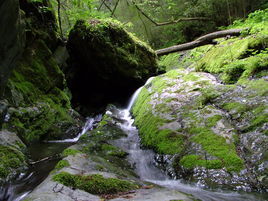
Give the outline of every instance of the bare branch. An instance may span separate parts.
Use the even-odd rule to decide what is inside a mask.
[[[100,11],[100,10],[103,5],[105,0],[102,0],[102,1],[98,9],[96,10]]]
[[[166,22],[163,22],[159,23],[155,21],[150,17],[140,8],[139,7],[133,0],[132,3],[140,13],[150,21],[156,26],[161,26],[174,24],[184,21],[193,21],[197,20],[200,21],[209,20],[209,18],[203,17],[199,17],[183,18],[179,18],[179,19]]]
[[[111,16],[113,16],[118,5],[119,1],[120,0],[117,0],[117,1],[113,10],[111,14]]]

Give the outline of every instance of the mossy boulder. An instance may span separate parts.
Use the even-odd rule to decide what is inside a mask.
[[[243,187],[244,189],[264,189],[266,184],[261,184],[258,180],[254,179],[255,175],[267,177],[265,165],[265,157],[267,142],[267,135],[265,129],[267,122],[267,89],[261,90],[261,86],[268,81],[261,79],[248,81],[247,87],[242,88],[238,85],[224,85],[218,82],[216,78],[210,74],[181,68],[182,69],[173,70],[155,78],[141,90],[132,110],[135,117],[135,123],[138,127],[143,145],[151,148],[161,155],[168,155],[172,162],[165,167],[173,176],[182,177],[188,180],[197,181],[205,185],[220,185],[229,188],[239,189]],[[249,144],[254,141],[258,141],[253,147]],[[159,156],[159,163],[164,163]],[[246,168],[250,164],[252,165],[250,169]],[[254,153],[253,149],[258,151]]]
[[[73,101],[76,106],[80,105],[86,108],[104,106],[108,103],[115,102],[121,102],[131,95],[135,89],[142,85],[149,77],[158,74],[158,66],[156,60],[156,54],[150,47],[125,30],[119,22],[112,20],[103,20],[93,19],[88,21],[78,21],[70,32],[67,46],[71,59],[71,65],[67,73],[67,80],[70,88],[73,94]],[[83,91],[87,85],[90,89],[90,92]]]
[[[6,115],[8,116],[3,124],[3,128],[10,130],[17,133],[21,137],[24,142],[29,143],[36,141],[52,139],[61,139],[65,137],[71,137],[71,135],[76,135],[79,131],[81,124],[80,116],[71,108],[69,93],[67,91],[64,75],[54,59],[51,51],[47,46],[45,42],[41,40],[36,40],[23,52],[23,58],[19,61],[17,66],[12,73],[9,79],[5,93],[5,97],[9,103]]]
[[[266,189],[268,184],[267,165],[267,148],[268,144],[267,129],[268,118],[267,113],[268,105],[267,72],[268,52],[267,23],[266,18],[268,13],[267,9],[252,14],[245,22],[237,22],[236,28],[248,28],[241,37],[218,39],[218,44],[214,46],[210,45],[193,49],[183,55],[169,55],[161,58],[161,64],[173,66],[167,66],[168,70],[174,66],[176,70],[170,71],[162,76],[156,77],[151,84],[143,88],[132,110],[136,117],[135,121],[140,130],[140,134],[144,145],[151,147],[159,153],[158,163],[164,163],[160,154],[169,155],[173,162],[164,165],[171,175],[185,178],[192,181],[197,181],[203,185],[211,186],[218,185],[246,191]],[[179,58],[181,63],[174,65]]]

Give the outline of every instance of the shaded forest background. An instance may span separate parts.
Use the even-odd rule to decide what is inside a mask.
[[[157,49],[190,41],[197,37],[209,32],[219,30],[223,26],[227,26],[236,20],[245,18],[249,13],[259,9],[263,9],[268,7],[268,2],[265,0],[182,0],[61,0],[51,0],[52,3],[61,28],[63,36],[67,34],[77,19],[100,18],[105,18],[110,17],[119,20],[126,26],[129,31],[133,32],[140,38],[148,42],[153,48]],[[43,0],[31,0],[37,2]],[[49,8],[43,8],[45,12]],[[164,25],[159,24],[164,22]]]

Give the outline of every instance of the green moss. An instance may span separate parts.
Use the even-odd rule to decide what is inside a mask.
[[[253,92],[254,97],[255,95],[262,96],[267,96],[268,94],[268,87],[264,87],[267,86],[268,82],[267,80],[263,79],[259,79],[257,80],[252,80],[243,82],[242,84],[246,86],[246,89],[250,90],[254,92],[256,93],[254,94]]]
[[[224,72],[221,78],[227,83],[236,83],[239,79],[239,83],[243,82],[243,81],[252,76],[265,70],[267,70],[268,60],[268,54],[266,53],[264,54],[260,53],[260,54],[243,59],[239,60],[237,60],[225,66]]]
[[[65,167],[69,167],[70,165],[68,161],[66,160],[60,160],[55,167],[54,170],[58,170],[57,171]]]
[[[15,170],[24,166],[25,165],[25,156],[19,151],[14,148],[7,146],[0,145],[0,178],[4,178],[3,179],[7,178],[10,174],[14,173]]]
[[[69,35],[69,46],[82,46],[90,44],[93,49],[87,48],[90,52],[85,59],[89,59],[88,62],[91,63],[102,64],[104,68],[113,69],[122,75],[134,78],[143,78],[156,73],[158,69],[158,65],[156,61],[156,55],[154,51],[144,42],[140,40],[132,34],[125,30],[124,26],[118,21],[114,20],[95,19],[88,21],[79,20],[71,31]],[[83,52],[83,54],[87,54],[87,52]],[[98,61],[94,61],[97,57]],[[105,74],[101,75],[105,77]]]
[[[75,155],[79,153],[81,153],[81,151],[74,149],[66,148],[68,149],[65,149],[62,153],[64,157],[71,155]]]
[[[243,39],[239,38],[231,39],[224,41],[212,48],[205,54],[203,58],[198,61],[196,68],[198,70],[214,73],[220,74],[223,81],[227,83],[236,83],[239,79],[244,80],[258,73],[267,69],[268,57],[267,50],[264,48],[267,47],[268,37],[259,35],[257,36],[249,36]]]
[[[150,94],[146,88],[143,88],[141,91],[132,111],[135,117],[136,116],[135,120],[135,124],[138,125],[142,142],[146,146],[150,147],[154,149],[159,153],[170,154],[180,153],[183,149],[183,136],[176,132],[166,129],[162,130],[158,128],[165,123],[169,122],[169,120],[164,119],[157,116],[151,113],[151,105],[149,104],[150,100]],[[153,87],[156,87],[157,90],[161,90],[157,88],[160,80],[153,80]]]
[[[220,89],[218,89],[214,87],[213,87],[209,84],[206,85],[206,87],[200,89],[200,91],[202,94],[203,95],[199,96],[195,102],[195,103],[198,108],[202,108],[208,104],[208,103],[213,102],[214,99],[218,97],[221,93],[220,94]]]
[[[30,143],[45,139],[56,139],[63,133],[62,129],[66,128],[74,123],[74,120],[69,113],[69,109],[71,108],[70,102],[70,98],[64,89],[65,85],[64,75],[55,61],[51,52],[42,40],[38,40],[26,49],[22,58],[17,67],[13,72],[8,82],[8,87],[6,91],[7,97],[12,106],[16,107],[21,106],[17,108],[18,112],[12,113],[9,122],[5,123],[4,127],[20,134],[20,135],[26,143]]]
[[[216,125],[218,121],[222,119],[222,116],[220,115],[215,115],[206,119],[206,123],[208,127],[212,127]]]
[[[223,109],[224,109],[230,112],[231,111],[235,110],[237,114],[238,113],[242,113],[248,110],[249,106],[248,105],[237,102],[228,102],[223,105]]]
[[[117,156],[115,157],[123,158],[127,156],[127,153],[122,150],[119,148],[115,146],[108,144],[102,144],[101,146],[101,150],[105,152],[105,154],[112,156]]]
[[[159,64],[161,66],[165,66],[167,71],[181,67],[180,66],[179,62],[180,54],[178,53],[174,53],[170,54],[160,57]]]
[[[222,165],[229,171],[240,171],[243,167],[243,160],[237,155],[235,146],[233,143],[229,143],[231,144],[226,143],[226,139],[222,137],[217,135],[210,130],[206,128],[193,128],[189,131],[193,134],[192,140],[197,143],[202,145],[203,149],[213,156],[215,156],[220,160],[222,161]]]
[[[223,167],[222,161],[220,160],[206,160],[201,157],[203,156],[193,155],[186,155],[181,159],[179,163],[185,168],[192,169],[199,166],[201,167],[205,167],[209,169],[219,169]]]
[[[92,175],[83,176],[79,175],[73,175],[69,173],[65,172],[61,172],[53,177],[53,180],[63,184],[63,185],[83,190],[90,193],[99,195],[110,194],[114,194],[120,192],[124,192],[138,188],[138,186],[128,181],[118,179],[114,178],[105,178],[101,175],[96,174]]]
[[[169,78],[174,79],[178,78],[179,74],[180,76],[180,71],[176,70],[172,70],[168,71],[168,72],[164,74],[164,76]]]

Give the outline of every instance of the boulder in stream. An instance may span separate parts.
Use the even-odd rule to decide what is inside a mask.
[[[70,54],[70,66],[67,72],[67,77],[68,85],[73,95],[73,102],[75,106],[80,106],[83,110],[89,110],[98,107],[105,107],[108,103],[125,101],[129,96],[151,76],[158,74],[159,70],[157,65],[155,52],[146,44],[138,39],[132,34],[126,31],[122,24],[114,20],[106,20],[92,19],[87,21],[79,20],[69,34],[69,38],[67,47]]]
[[[268,167],[267,156],[268,138],[267,134],[268,118],[268,82],[267,75],[268,55],[266,50],[268,46],[267,30],[267,26],[260,30],[256,31],[254,35],[250,35],[244,38],[221,39],[219,44],[215,46],[210,45],[194,49],[186,54],[181,58],[177,68],[153,79],[153,81],[142,89],[132,110],[135,117],[135,123],[139,129],[143,145],[154,149],[159,155],[157,159],[158,165],[175,178],[183,178],[204,187],[217,187],[248,191],[267,191],[268,185]],[[167,60],[173,57],[169,55],[163,58],[167,64]]]

